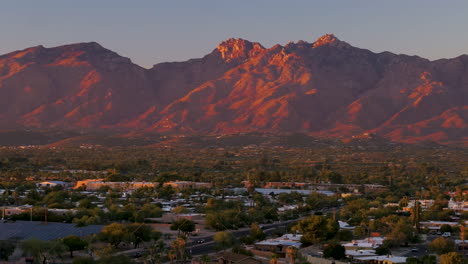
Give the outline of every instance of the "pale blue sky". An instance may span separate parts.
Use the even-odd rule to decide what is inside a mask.
[[[356,46],[378,52],[385,50],[436,59],[468,54],[468,1],[464,0],[321,0],[238,0],[234,1],[214,0],[76,0],[5,0],[0,3],[0,31],[1,35],[0,54],[41,44],[47,47],[78,42],[96,41],[105,47],[115,51],[142,66],[149,67],[156,63],[166,61],[179,61],[203,56],[213,50],[221,40],[231,37],[239,37],[262,43],[267,48],[277,43],[284,44],[290,41],[304,40],[312,42],[318,37],[326,33],[333,33],[342,40]]]

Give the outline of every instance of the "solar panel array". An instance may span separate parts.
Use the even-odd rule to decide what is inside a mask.
[[[73,224],[63,223],[54,223],[50,222],[46,224],[43,222],[15,221],[17,222],[0,222],[0,240],[26,240],[30,238],[36,238],[42,240],[52,240],[65,237],[69,235],[75,235],[82,237],[92,234],[98,233],[102,230],[103,226],[99,225],[91,225],[83,227],[77,227]]]

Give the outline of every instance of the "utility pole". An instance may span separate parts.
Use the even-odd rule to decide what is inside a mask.
[[[33,208],[31,205],[30,212],[30,220],[32,223],[33,219]]]
[[[47,226],[47,220],[48,208],[46,204],[45,209],[45,223]]]
[[[462,252],[465,253],[466,242],[465,241],[466,237],[465,239],[465,227],[463,222],[460,226],[460,235],[462,248]]]

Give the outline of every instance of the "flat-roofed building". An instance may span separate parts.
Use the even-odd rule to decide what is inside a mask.
[[[81,188],[79,187],[85,186],[86,190],[91,191],[95,191],[102,187],[108,187],[112,189],[118,189],[124,191],[130,191],[145,187],[149,187],[152,188],[156,187],[158,183],[146,182],[107,182],[100,180],[87,180],[83,181],[79,181],[75,187],[76,188]]]
[[[452,199],[450,199],[448,203],[448,209],[460,212],[467,212],[468,210],[468,201],[455,201]]]
[[[432,230],[439,231],[442,226],[444,225],[448,225],[452,227],[458,226],[460,224],[457,222],[439,221],[429,221],[425,222],[420,222],[421,227],[423,228],[427,228],[430,230]]]
[[[309,184],[308,183],[298,182],[267,182],[264,187],[265,188],[282,188],[286,187],[291,188],[304,188],[309,186]]]
[[[371,250],[383,245],[384,238],[382,237],[369,237],[369,238],[358,240],[354,240],[351,242],[343,244],[342,245],[346,250],[350,250],[367,249]]]
[[[218,258],[218,264],[262,264],[263,262],[250,256],[228,252],[221,254]]]
[[[172,182],[167,182],[162,185],[165,186],[170,186],[172,187],[180,190],[190,188],[190,189],[194,189],[211,188],[213,184],[204,182],[183,181],[174,181]]]
[[[281,237],[272,239],[269,239],[257,242],[254,246],[255,250],[273,253],[278,255],[280,257],[286,257],[287,247],[294,247],[298,249],[302,246],[302,243],[300,242],[302,235],[294,234],[286,234]]]
[[[32,206],[30,205],[25,205],[23,206],[15,206],[3,207],[2,210],[2,219],[6,218],[10,216],[15,215],[26,213],[30,213],[32,208]]]
[[[406,257],[387,255],[388,256],[383,255],[385,256],[376,256],[358,257],[353,259],[361,263],[383,264],[393,264],[406,263]]]
[[[44,188],[49,187],[54,187],[58,186],[67,187],[69,184],[67,182],[59,181],[45,181],[43,182],[37,183],[36,186]]]

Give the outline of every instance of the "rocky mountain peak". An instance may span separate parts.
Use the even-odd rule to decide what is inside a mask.
[[[182,62],[162,63],[149,70],[139,67],[120,55],[94,42],[73,44],[51,48],[35,47],[0,56],[0,128],[15,127],[117,129],[131,130],[135,132],[168,133],[225,134],[254,132],[283,133],[299,132],[317,136],[348,137],[370,132],[394,141],[412,143],[430,140],[445,144],[468,144],[466,98],[468,83],[466,78],[468,57],[431,61],[412,56],[373,52],[356,48],[328,33],[312,43],[304,41],[290,42],[284,46],[276,45],[268,49],[257,43],[234,38],[221,42],[213,52],[201,58]]]
[[[320,37],[313,43],[313,47],[315,48],[332,43],[339,40],[334,36],[336,35],[332,34],[326,34]]]
[[[345,42],[340,40],[333,34],[325,34],[317,39],[312,45],[313,48],[317,48],[323,46],[327,46],[325,45],[336,47],[343,47],[348,46],[350,45]]]
[[[266,49],[262,45],[256,42],[251,42],[240,38],[234,39],[236,38],[231,38],[221,42],[218,46],[216,50],[220,52],[221,56],[226,62],[230,62],[234,60],[238,60],[242,61],[251,57],[255,56],[261,52]]]

